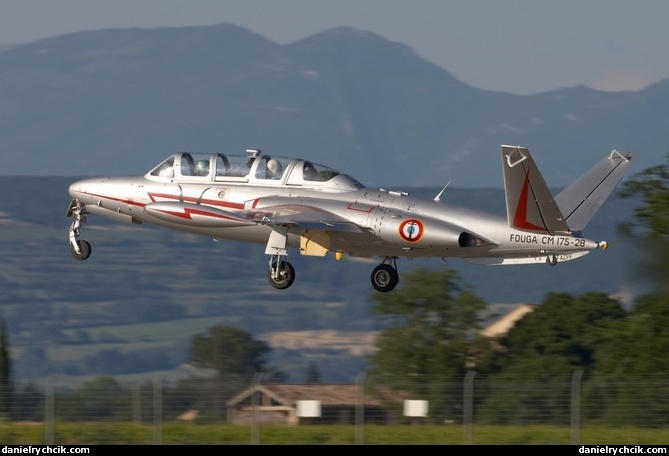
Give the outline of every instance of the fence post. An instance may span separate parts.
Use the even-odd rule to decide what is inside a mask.
[[[142,420],[141,405],[141,394],[139,382],[133,381],[131,384],[131,393],[132,409],[133,421],[137,424],[141,424]]]
[[[165,374],[157,374],[154,376],[153,389],[153,445],[162,445],[162,420],[163,412],[162,408],[163,402],[163,381],[165,377]]]
[[[47,378],[45,386],[45,444],[49,445],[54,444],[54,440],[55,428],[54,424],[55,418],[55,386],[57,381],[58,375],[50,374]]]
[[[473,384],[476,373],[475,371],[467,371],[464,384],[463,420],[464,438],[463,443],[469,445],[473,443],[472,435],[473,421]]]
[[[254,374],[251,387],[252,387],[251,400],[252,398],[252,439],[251,443],[255,445],[259,444],[259,425],[258,420],[257,413],[259,394],[257,390],[257,385],[259,385],[263,377],[264,373],[261,372]]]
[[[356,440],[356,444],[360,445],[364,444],[364,429],[365,399],[364,386],[366,378],[366,372],[359,372],[356,382],[356,403],[355,418]]]
[[[571,444],[574,445],[578,444],[580,440],[580,413],[581,391],[581,381],[583,374],[583,370],[578,370],[573,373],[571,383]]]

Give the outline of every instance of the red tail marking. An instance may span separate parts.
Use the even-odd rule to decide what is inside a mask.
[[[513,226],[517,228],[522,229],[546,231],[545,227],[536,225],[527,220],[528,197],[529,191],[529,170],[528,168],[519,198],[513,220]]]

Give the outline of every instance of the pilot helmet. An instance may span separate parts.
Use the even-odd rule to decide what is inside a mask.
[[[209,164],[208,160],[200,160],[197,162],[196,169],[197,175],[207,175],[209,171]]]
[[[304,162],[303,175],[305,180],[314,180],[316,176],[317,172],[317,171],[314,166],[311,162],[306,161]]]
[[[280,162],[278,160],[274,159],[270,159],[267,164],[267,168],[270,174],[270,175],[275,176],[279,175],[282,171],[282,167]]]

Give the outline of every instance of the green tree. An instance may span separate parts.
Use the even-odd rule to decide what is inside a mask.
[[[666,381],[666,375],[669,371],[669,359],[666,355],[669,351],[669,293],[654,293],[637,299],[627,318],[614,322],[608,327],[607,338],[599,344],[594,354],[595,358],[594,381],[587,382],[584,391],[584,414],[589,421],[598,421],[613,425],[620,424],[620,410],[625,410],[626,422],[646,426],[651,425],[666,426],[669,422],[669,386]]]
[[[131,419],[131,396],[130,391],[119,383],[115,378],[108,376],[102,376],[86,382],[78,389],[69,394],[57,396],[56,401],[58,405],[58,414],[65,419],[75,421],[93,421],[117,419],[127,420]]]
[[[6,322],[4,318],[0,317],[0,420],[9,418],[11,413],[12,397],[13,387],[12,389],[11,372],[11,368],[9,352],[9,342]]]
[[[502,370],[507,372],[516,371],[521,374],[526,368],[517,368],[518,364],[525,365],[529,362],[541,373],[569,373],[578,369],[584,370],[593,367],[593,354],[598,344],[605,336],[608,325],[613,321],[622,319],[627,315],[619,302],[600,292],[592,292],[573,297],[567,293],[549,293],[542,304],[533,312],[527,315],[514,326],[500,342],[506,351],[502,356]]]
[[[170,413],[181,413],[191,406],[202,413],[197,420],[204,421],[225,416],[225,402],[233,395],[249,385],[249,381],[257,373],[264,373],[263,379],[279,382],[285,381],[285,375],[266,365],[265,359],[271,348],[263,341],[256,340],[246,331],[232,327],[218,325],[208,329],[207,333],[193,337],[190,348],[190,361],[195,367],[216,370],[216,377],[205,377],[184,379],[178,382],[173,394],[169,394],[167,402]]]
[[[466,366],[471,355],[479,327],[480,313],[487,304],[463,285],[456,271],[450,270],[431,271],[424,268],[418,268],[404,275],[403,285],[391,293],[373,295],[373,313],[390,325],[377,336],[376,350],[369,358],[371,375],[384,376],[384,382],[394,388],[412,392],[416,397],[430,400],[430,418],[437,421],[461,415],[459,410],[462,385],[460,379],[466,372]]]
[[[669,322],[669,296],[665,294],[652,294],[638,298],[626,319],[618,322],[608,328],[608,338],[600,344],[595,354],[597,373],[625,377],[669,372]]]
[[[392,293],[382,294],[377,293],[372,296],[374,303],[372,312],[390,326],[381,332],[376,341],[376,352],[369,357],[372,368],[371,372],[395,375],[430,375],[463,372],[468,355],[468,349],[479,328],[480,314],[487,304],[468,289],[463,289],[460,278],[455,270],[446,270],[431,271],[424,268],[418,268],[404,275],[404,285]]]
[[[502,348],[482,370],[490,375],[487,382],[488,388],[485,399],[477,411],[480,420],[500,423],[511,422],[563,422],[569,419],[570,378],[576,370],[588,371],[594,368],[598,346],[609,337],[608,332],[612,324],[625,319],[626,313],[619,302],[603,293],[593,292],[574,297],[566,293],[549,293],[543,303],[517,323],[500,342]]]
[[[669,372],[669,363],[665,355],[669,349],[669,262],[669,163],[647,168],[634,175],[633,179],[624,183],[622,193],[624,197],[639,197],[643,204],[636,210],[634,221],[629,224],[621,226],[623,230],[639,229],[647,236],[649,250],[648,263],[642,267],[642,276],[650,278],[654,287],[653,293],[637,299],[628,320],[617,328],[619,336],[611,339],[603,351],[602,369],[608,373],[636,373]],[[669,162],[669,153],[665,156]]]
[[[621,226],[623,230],[628,231],[641,228],[646,232],[654,236],[664,236],[669,235],[669,164],[661,164],[643,170],[635,174],[631,180],[624,182],[620,194],[623,198],[640,198],[643,204],[636,210],[635,220]],[[666,157],[669,163],[669,152]]]
[[[207,333],[193,337],[190,348],[190,359],[193,365],[200,368],[210,368],[215,370],[219,376],[238,376],[244,378],[250,378],[256,373],[266,371],[265,357],[270,350],[269,346],[263,341],[253,339],[252,335],[245,331],[237,328],[218,325],[208,329]]]
[[[639,231],[646,236],[647,261],[641,266],[641,273],[639,277],[650,280],[655,289],[663,293],[669,293],[669,283],[666,279],[669,274],[669,164],[663,164],[645,169],[634,175],[632,179],[623,184],[621,196],[627,198],[638,198],[642,204],[636,209],[634,219],[620,227],[623,232],[628,233]],[[669,153],[666,158],[669,162]]]

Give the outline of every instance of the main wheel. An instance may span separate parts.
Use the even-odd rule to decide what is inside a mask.
[[[375,289],[380,292],[388,292],[394,289],[399,280],[399,276],[395,268],[387,264],[381,264],[372,271],[371,280],[372,284]]]
[[[557,256],[553,255],[549,255],[546,260],[547,264],[551,265],[549,266],[554,266],[556,265],[558,261]]]
[[[74,258],[78,260],[85,260],[91,255],[92,249],[90,243],[84,240],[77,241],[78,248],[79,246],[80,253],[77,252],[71,244],[71,253]]]
[[[278,276],[276,278],[272,275],[277,266],[277,262],[273,263],[268,273],[268,280],[272,286],[278,289],[285,289],[291,286],[295,279],[295,271],[293,267],[290,263],[284,261],[280,264],[278,272]]]

